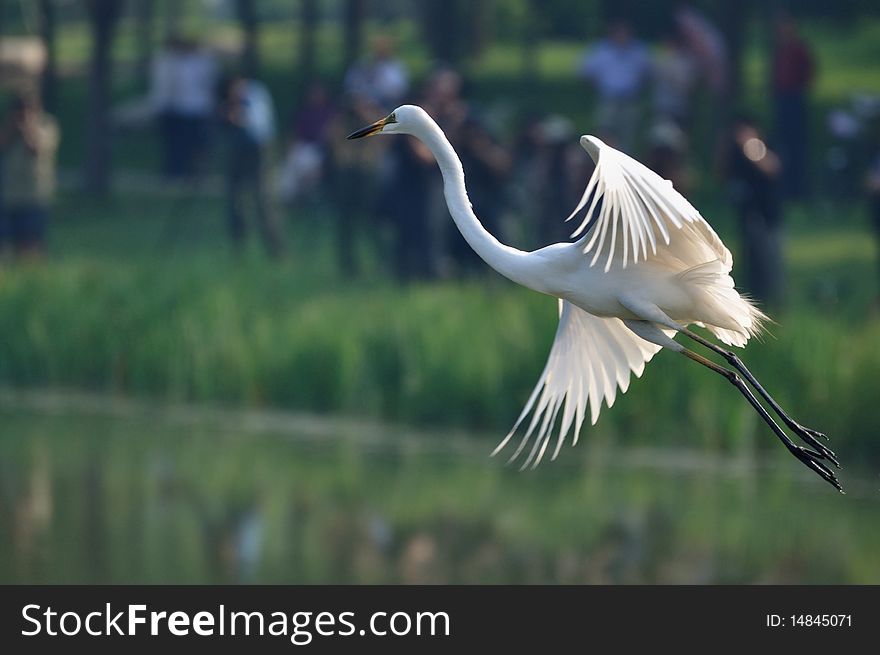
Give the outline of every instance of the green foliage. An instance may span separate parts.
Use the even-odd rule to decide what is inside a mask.
[[[42,265],[6,268],[0,277],[0,381],[8,385],[80,388],[191,402],[279,407],[377,417],[413,424],[482,430],[499,436],[510,426],[541,371],[556,327],[555,302],[495,278],[398,287],[374,267],[359,279],[344,280],[333,271],[328,239],[331,216],[321,214],[320,226],[294,226],[291,260],[275,266],[253,251],[238,261],[224,250],[220,203],[202,200],[178,217],[173,202],[114,199],[103,205],[66,197],[56,218],[59,252]],[[790,249],[792,305],[764,343],[751,343],[744,358],[794,415],[833,434],[839,451],[880,459],[880,418],[871,381],[880,367],[880,323],[867,314],[875,292],[873,247],[859,224],[833,230],[804,226],[811,219],[795,216]],[[730,449],[777,446],[740,397],[702,369],[663,352],[595,428],[588,428],[589,439]],[[161,217],[171,216],[171,241]]]

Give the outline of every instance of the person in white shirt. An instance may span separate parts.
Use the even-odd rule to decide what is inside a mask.
[[[409,76],[406,66],[395,55],[393,42],[389,36],[379,35],[373,43],[373,56],[369,61],[357,63],[347,71],[343,85],[348,96],[366,98],[388,111],[401,104],[409,88]]]
[[[226,182],[228,219],[231,238],[237,250],[242,250],[246,242],[247,230],[245,208],[249,199],[254,207],[263,243],[270,256],[281,257],[284,251],[281,232],[267,187],[267,168],[269,151],[276,135],[275,113],[270,92],[262,82],[233,75],[222,84],[221,116],[226,137],[227,171]]]
[[[597,44],[581,61],[577,71],[580,78],[591,83],[598,94],[596,123],[603,138],[615,147],[630,152],[634,142],[638,116],[640,96],[650,76],[651,63],[647,48],[633,37],[629,24],[624,21],[616,21],[610,26],[608,37]]]
[[[215,91],[218,71],[216,59],[212,53],[196,42],[172,36],[168,41],[165,48],[156,58],[153,65],[150,99],[151,108],[159,117],[163,140],[163,172],[173,178],[195,175],[207,146],[210,125],[215,109]]]
[[[680,128],[688,129],[691,119],[693,93],[699,78],[698,62],[687,47],[681,35],[673,31],[664,38],[653,62],[653,91],[654,125],[671,121]]]

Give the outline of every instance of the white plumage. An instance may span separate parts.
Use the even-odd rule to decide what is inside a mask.
[[[597,423],[603,401],[610,409],[618,394],[627,391],[632,373],[639,377],[648,361],[663,347],[678,352],[724,376],[744,395],[792,454],[840,490],[839,482],[823,461],[838,465],[835,454],[820,442],[826,435],[801,425],[785,413],[735,355],[687,329],[692,323],[706,328],[727,345],[742,346],[760,331],[766,316],[736,290],[730,273],[734,262],[730,252],[696,208],[665,180],[636,160],[589,135],[579,141],[597,165],[581,199],[567,221],[587,209],[570,242],[554,244],[529,253],[503,244],[481,226],[467,197],[462,164],[440,128],[422,108],[405,104],[383,119],[348,136],[358,138],[380,133],[401,133],[416,136],[431,149],[443,174],[445,199],[453,219],[470,246],[495,270],[517,283],[559,299],[559,324],[545,369],[510,434],[495,448],[498,453],[525,427],[511,460],[524,456],[522,467],[537,466],[553,442],[552,459],[557,456],[569,432],[575,444],[589,408],[591,424]],[[672,338],[679,332],[723,357],[735,370],[727,369],[682,346]],[[796,446],[759,402],[742,378],[746,379],[791,430],[813,449]]]
[[[594,316],[563,300],[559,300],[559,324],[547,363],[538,383],[511,431],[498,446],[493,454],[499,452],[514,435],[526,417],[534,410],[531,421],[510,461],[516,459],[523,451],[531,436],[535,434],[534,445],[521,467],[537,466],[547,450],[560,410],[562,414],[560,426],[552,458],[556,458],[569,431],[574,423],[573,444],[576,444],[585,416],[588,402],[590,407],[590,421],[593,426],[597,422],[603,400],[610,409],[614,404],[618,387],[623,394],[627,391],[632,373],[639,378],[648,362],[661,347],[643,340],[625,326],[619,318]]]

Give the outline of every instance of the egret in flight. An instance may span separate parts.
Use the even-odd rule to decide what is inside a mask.
[[[724,345],[742,347],[761,330],[767,316],[734,288],[731,253],[699,212],[665,180],[642,164],[592,136],[582,136],[579,142],[596,164],[583,196],[568,221],[586,211],[570,242],[558,243],[528,253],[501,243],[483,227],[473,211],[466,191],[463,165],[441,129],[421,107],[405,104],[381,119],[347,136],[349,140],[381,134],[411,134],[430,148],[440,168],[448,210],[467,243],[488,265],[514,282],[558,299],[559,324],[544,371],[513,428],[492,454],[505,448],[531,413],[531,417],[510,461],[524,454],[523,468],[537,466],[553,442],[552,456],[555,460],[570,430],[575,445],[589,406],[591,424],[596,424],[603,401],[610,409],[618,393],[627,391],[632,373],[640,377],[647,362],[662,348],[677,352],[722,376],[742,394],[792,454],[838,490],[843,490],[829,464],[840,468],[835,454],[822,442],[828,437],[797,422],[773,399],[735,353],[688,329],[691,324],[707,328]],[[722,366],[673,340],[678,333],[724,358],[731,368]],[[753,393],[760,395],[787,428],[807,445],[797,445]]]

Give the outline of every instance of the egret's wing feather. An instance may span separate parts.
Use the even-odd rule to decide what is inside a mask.
[[[582,221],[572,234],[573,238],[583,235],[579,243],[592,266],[601,261],[606,272],[617,262],[623,268],[657,256],[672,256],[688,267],[717,259],[729,269],[732,265],[732,256],[711,227],[694,207],[666,180],[636,160],[592,137],[584,136],[580,141],[596,160],[596,166],[579,203],[567,220],[571,220],[590,204]]]
[[[534,440],[522,467],[536,466],[544,456],[560,415],[561,421],[552,458],[556,458],[567,435],[573,426],[573,444],[577,441],[589,405],[591,423],[596,424],[603,401],[610,408],[614,403],[618,388],[623,393],[628,389],[631,373],[640,377],[646,364],[661,347],[640,338],[626,327],[620,319],[596,317],[565,301],[559,300],[560,320],[547,363],[538,383],[511,431],[496,449],[495,454],[505,447],[531,412],[532,416],[522,439],[512,456],[511,461],[523,453],[533,436]]]

